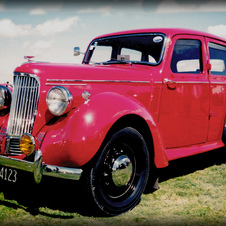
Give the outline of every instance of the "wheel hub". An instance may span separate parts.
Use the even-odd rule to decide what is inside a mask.
[[[132,176],[133,172],[133,166],[131,161],[128,156],[124,155],[121,155],[114,161],[112,169],[112,179],[114,183],[117,187],[121,187],[127,184],[130,180]]]

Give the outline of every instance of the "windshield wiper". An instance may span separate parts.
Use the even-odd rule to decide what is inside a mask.
[[[126,61],[114,60],[114,61],[98,62],[93,63],[95,62],[92,63],[95,65],[102,65],[117,64],[128,64],[132,66],[133,64],[144,65],[155,66],[156,64],[157,63],[153,63],[142,61]]]
[[[112,64],[128,64],[132,65],[132,62],[128,61],[115,60],[113,61],[108,61],[99,63],[105,65]]]

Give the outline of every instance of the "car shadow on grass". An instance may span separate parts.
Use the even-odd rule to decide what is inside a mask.
[[[75,182],[56,179],[45,177],[40,185],[35,184],[32,174],[25,174],[16,184],[0,181],[0,193],[2,192],[4,196],[4,200],[0,200],[0,204],[10,208],[16,209],[20,208],[34,216],[37,215],[41,215],[53,218],[67,219],[74,218],[77,213],[84,216],[91,216],[93,215],[89,210],[90,203],[81,196],[82,191],[82,187],[79,182]],[[169,167],[159,170],[160,183],[169,179],[190,174],[198,170],[202,170],[209,167],[226,163],[226,150],[223,148],[198,155],[177,160],[171,161]]]
[[[159,170],[159,182],[162,182],[167,180],[185,175],[187,175],[199,170],[203,170],[206,168],[216,165],[220,165],[226,163],[226,149],[224,148],[220,148],[222,149],[218,149],[207,152],[197,155],[175,160],[170,162],[168,167]]]
[[[70,181],[66,181],[57,179],[49,178],[43,178],[42,184],[35,184],[32,177],[26,174],[26,182],[25,178],[14,184],[0,181],[0,193],[2,192],[4,196],[4,200],[0,200],[0,204],[10,208],[17,209],[22,209],[27,212],[34,216],[41,215],[54,218],[69,219],[74,217],[74,214],[89,215],[91,214],[87,212],[87,207],[89,203],[84,204],[85,200],[81,196],[81,191],[79,183]]]

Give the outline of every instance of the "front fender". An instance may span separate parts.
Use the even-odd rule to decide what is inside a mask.
[[[112,126],[117,120],[126,115],[131,114],[139,115],[141,117],[145,119],[152,133],[155,149],[160,149],[154,151],[161,153],[160,157],[165,154],[163,145],[155,123],[153,119],[146,109],[134,101],[118,94],[108,92],[110,93],[102,93],[95,96],[88,102],[83,104],[75,110],[71,112],[67,115],[61,118],[55,123],[49,129],[42,144],[41,149],[43,152],[43,159],[47,164],[71,166],[81,166],[87,163],[96,154],[108,132]],[[158,153],[157,156],[158,163],[163,162],[158,160]],[[163,157],[163,159],[167,161],[166,157]],[[164,166],[167,164],[165,161]]]

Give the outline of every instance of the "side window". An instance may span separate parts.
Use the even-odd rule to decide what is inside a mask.
[[[226,61],[226,47],[221,45],[220,45],[210,42],[209,45],[210,62],[211,66],[211,74],[214,75],[219,75],[226,76],[226,67],[225,69]]]
[[[92,62],[96,63],[94,62],[105,62],[106,60],[110,60],[111,58],[112,47],[108,46],[98,46],[94,47],[95,49],[94,53],[93,51]]]
[[[182,39],[178,39],[175,44],[172,58],[171,63],[171,68],[172,72],[177,73],[187,73],[198,74],[202,72],[202,62],[201,45],[201,41],[197,40]]]

